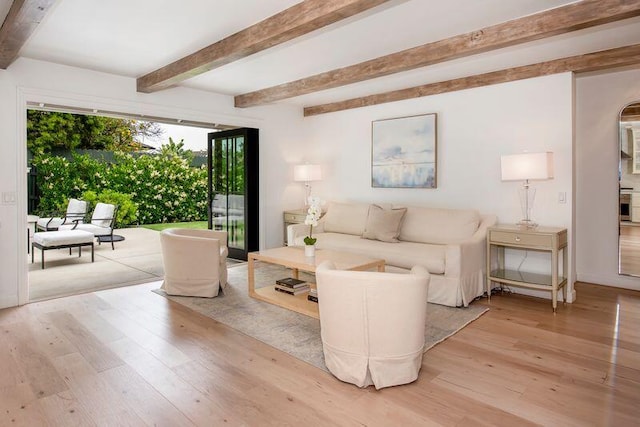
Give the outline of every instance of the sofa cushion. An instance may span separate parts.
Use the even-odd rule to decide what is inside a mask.
[[[360,236],[363,234],[369,210],[369,204],[357,203],[350,203],[330,202],[326,213],[322,219],[324,226],[324,230],[327,232],[341,233]]]
[[[387,265],[406,269],[410,269],[416,265],[424,266],[431,274],[444,274],[446,246],[442,245],[407,242],[401,242],[394,244],[373,240],[362,239],[358,236],[339,233],[319,233],[313,236],[317,238],[316,247],[322,249],[326,248],[339,251],[351,252],[375,258],[383,258]],[[296,245],[303,245],[303,237],[298,237],[295,242]]]
[[[378,205],[371,205],[369,211],[365,228],[362,237],[366,239],[377,240],[385,242],[394,243],[399,242],[398,237],[402,221],[407,209],[406,208],[384,209]]]
[[[478,212],[474,210],[444,209],[413,207],[408,207],[405,217],[400,230],[399,240],[404,241],[443,244],[449,244],[458,243],[471,237],[477,230],[480,223],[480,216]]]

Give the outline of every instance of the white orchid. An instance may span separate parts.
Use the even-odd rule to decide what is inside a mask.
[[[321,200],[316,197],[310,196],[308,199],[309,206],[305,220],[305,225],[310,225],[309,231],[309,235],[304,238],[304,243],[307,245],[314,245],[318,239],[312,237],[312,233],[313,227],[318,225],[318,221],[321,215]]]

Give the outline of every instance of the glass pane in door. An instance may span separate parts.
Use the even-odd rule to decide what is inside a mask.
[[[228,231],[228,246],[230,250],[234,248],[244,251],[245,247],[244,231],[245,227],[244,160],[244,136],[216,139],[213,145],[213,159],[212,183],[213,187],[212,220],[214,229]]]

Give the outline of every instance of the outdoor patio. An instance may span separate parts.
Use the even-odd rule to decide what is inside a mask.
[[[45,269],[41,269],[41,251],[35,248],[34,264],[29,255],[29,278],[30,300],[35,301],[91,291],[156,281],[163,278],[163,271],[159,232],[144,228],[115,229],[115,234],[124,236],[126,240],[116,243],[113,251],[110,243],[95,244],[95,262],[91,263],[91,249],[85,247],[82,252],[82,256],[78,258],[78,250],[74,248],[71,256],[67,249],[45,251]]]

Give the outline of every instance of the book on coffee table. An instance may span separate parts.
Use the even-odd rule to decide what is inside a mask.
[[[304,281],[297,279],[289,277],[285,278],[276,280],[276,284],[278,285],[285,286],[289,288],[296,289],[301,287],[308,286],[308,284]]]
[[[296,289],[289,288],[285,286],[277,285],[275,285],[275,290],[279,292],[285,293],[291,295],[297,295],[308,292],[309,290],[309,286]]]

